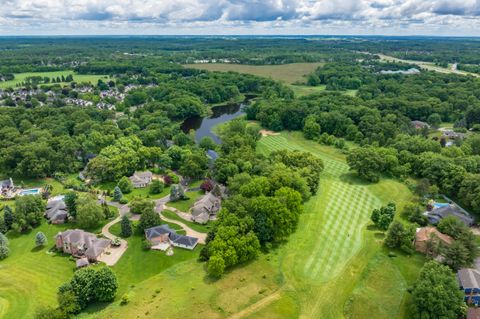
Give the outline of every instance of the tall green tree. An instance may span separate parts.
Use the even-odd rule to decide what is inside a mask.
[[[162,222],[158,213],[156,213],[153,209],[149,209],[142,212],[137,229],[138,229],[138,231],[143,233],[145,229],[160,225],[162,224]]]
[[[5,205],[4,209],[4,213],[3,218],[4,216],[4,222],[5,226],[7,229],[8,230],[11,228],[14,221],[14,218],[12,209],[7,205]]]
[[[460,318],[465,314],[466,308],[463,299],[465,294],[458,287],[458,283],[455,274],[446,266],[440,264],[435,261],[429,261],[424,266],[416,282],[415,282],[411,293],[412,297],[412,305],[411,314],[413,319],[438,318]]]
[[[71,192],[67,192],[64,198],[65,203],[67,207],[68,213],[69,215],[75,219],[77,215],[77,208],[76,201],[78,197],[77,193],[73,191],[69,191]]]
[[[123,215],[121,221],[121,231],[120,236],[126,238],[131,236],[133,232],[132,227],[132,225],[128,217],[129,216]]]
[[[101,207],[93,196],[87,194],[80,196],[77,200],[77,223],[80,228],[85,229],[92,229],[98,226],[101,221],[105,219],[103,211]]]
[[[39,226],[42,221],[45,209],[45,205],[42,200],[40,196],[26,195],[16,199],[15,205],[14,222],[11,227],[20,232],[30,230],[35,227]]]
[[[45,246],[48,242],[47,238],[43,232],[37,232],[37,233],[35,237],[35,245],[38,246]]]
[[[129,178],[125,176],[123,176],[119,181],[117,186],[121,189],[122,193],[125,194],[131,193],[133,189],[133,185]]]
[[[114,190],[113,199],[116,202],[120,202],[123,196],[123,194],[120,188],[121,187],[115,186]]]

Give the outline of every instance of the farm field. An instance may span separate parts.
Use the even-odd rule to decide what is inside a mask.
[[[267,66],[263,65],[259,66],[238,64],[210,63],[208,64],[191,64],[183,65],[186,67],[206,70],[211,71],[217,71],[226,72],[231,71],[241,73],[246,73],[269,78],[283,82],[286,84],[292,84],[296,82],[302,82],[305,80],[304,75],[308,74],[315,70],[318,67],[322,65],[322,63],[296,63],[280,65],[269,65]]]
[[[35,76],[48,77],[50,78],[59,76],[59,77],[63,76],[67,76],[72,74],[74,81],[78,83],[85,82],[89,82],[95,85],[99,79],[105,79],[109,77],[101,75],[89,75],[77,74],[72,71],[54,71],[52,72],[38,72],[18,73],[14,74],[15,76],[14,80],[0,82],[0,88],[4,88],[15,87],[19,83],[23,82],[27,77]],[[68,82],[62,82],[64,84]]]
[[[282,82],[288,85],[294,92],[296,97],[300,97],[325,91],[326,87],[325,85],[313,86],[304,85],[295,83],[305,83],[305,76],[312,72],[318,67],[323,65],[323,63],[296,63],[280,65],[259,66],[235,64],[210,63],[208,64],[191,64],[183,65],[186,67],[211,71],[223,72],[227,72],[231,71],[241,73],[245,73],[268,78]],[[344,94],[352,96],[356,95],[357,90],[345,90]]]

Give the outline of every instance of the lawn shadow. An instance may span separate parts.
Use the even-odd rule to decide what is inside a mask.
[[[32,253],[41,251],[42,250],[46,247],[43,246],[37,246],[31,249],[31,251]]]
[[[358,175],[353,172],[348,172],[341,175],[340,176],[340,180],[345,183],[352,185],[356,185],[367,186],[374,184],[375,184],[359,177]]]
[[[91,314],[95,314],[103,310],[109,306],[113,303],[120,302],[116,300],[111,303],[95,303],[91,305],[90,305],[84,310],[82,310],[82,313]],[[117,298],[119,297],[118,295]]]
[[[385,237],[385,233],[381,232],[376,232],[374,235],[375,238],[380,239],[384,239]]]

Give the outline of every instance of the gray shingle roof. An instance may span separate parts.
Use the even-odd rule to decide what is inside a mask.
[[[13,185],[13,181],[10,177],[9,179],[0,181],[0,184],[1,188],[6,188],[15,186]]]
[[[480,271],[476,269],[470,268],[463,268],[458,271],[457,276],[460,284],[463,289],[474,288],[480,288]]]
[[[198,242],[198,238],[187,236],[177,234],[175,230],[171,229],[168,225],[164,224],[164,225],[157,226],[145,229],[145,235],[148,240],[152,240],[152,239],[161,235],[167,234],[171,242],[175,245],[179,245],[188,247],[192,248],[195,247]]]
[[[445,206],[436,208],[432,211],[428,213],[429,220],[439,220],[451,215],[455,216],[456,217],[462,221],[465,225],[469,226],[473,225],[474,221],[474,219],[472,216],[465,212],[455,204],[450,204]]]
[[[59,197],[52,199],[47,202],[46,210],[45,214],[47,218],[51,221],[65,220],[68,216],[67,207],[64,201],[64,197]]]

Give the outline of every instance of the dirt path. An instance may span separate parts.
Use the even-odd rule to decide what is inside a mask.
[[[227,318],[230,319],[238,319],[246,317],[258,311],[262,308],[279,299],[280,299],[281,295],[281,290],[277,290],[277,291],[270,295],[260,300],[252,305],[233,315]]]

